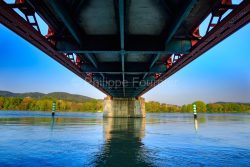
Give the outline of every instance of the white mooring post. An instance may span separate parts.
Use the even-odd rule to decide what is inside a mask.
[[[53,101],[52,106],[52,117],[54,117],[56,109],[56,103],[57,102]]]
[[[197,117],[197,115],[196,104],[193,104],[193,106],[194,118],[195,120]]]

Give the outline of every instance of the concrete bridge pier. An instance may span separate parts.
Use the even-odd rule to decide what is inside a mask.
[[[144,98],[141,98],[141,97],[137,99],[135,98],[114,98],[106,97],[104,100],[104,107],[103,116],[106,117],[116,117],[133,118],[131,117],[137,118],[141,118],[146,116],[145,109],[145,102]]]

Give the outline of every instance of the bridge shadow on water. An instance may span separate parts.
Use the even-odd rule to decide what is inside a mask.
[[[152,162],[150,162],[149,154],[151,153],[147,150],[142,142],[142,140],[145,135],[145,119],[133,118],[105,118],[103,121],[103,126],[104,130],[103,130],[105,141],[104,145],[101,152],[96,156],[96,160],[94,162],[95,166],[99,167],[100,166],[105,166],[109,167],[116,166],[153,166]]]

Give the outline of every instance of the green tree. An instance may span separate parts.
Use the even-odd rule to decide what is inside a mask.
[[[206,106],[206,104],[202,101],[197,101],[195,102],[191,105],[196,104],[197,111],[200,112],[206,112],[207,111]]]
[[[192,104],[188,104],[187,107],[187,112],[193,112],[193,105]]]
[[[223,112],[223,105],[219,104],[215,104],[211,103],[213,104],[207,104],[206,107],[208,112]]]
[[[181,108],[181,112],[187,112],[187,105],[183,105]]]
[[[22,101],[21,99],[21,103],[18,105],[17,109],[20,110],[31,110],[31,104],[33,101],[33,99],[29,97],[25,97]]]
[[[4,109],[3,108],[4,102],[4,97],[0,97],[0,110]]]

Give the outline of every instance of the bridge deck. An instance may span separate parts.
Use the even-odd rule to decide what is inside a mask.
[[[206,0],[187,0],[183,1],[169,0],[70,0],[38,1],[36,0],[16,1],[16,4],[8,5],[0,0],[1,9],[0,14],[0,21],[5,25],[42,50],[81,77],[108,95],[115,97],[138,97],[187,64],[235,31],[249,22],[249,1],[245,0],[239,5],[232,5],[230,1]],[[27,23],[27,20],[18,17],[11,8],[18,8],[26,15],[30,15],[35,12],[49,25],[49,33],[43,40],[38,29],[34,30],[34,24]],[[210,26],[211,30],[203,37],[199,36],[198,28],[201,23],[210,13],[219,19],[215,24],[211,22]],[[228,16],[223,19],[223,15],[231,11]],[[19,30],[15,27],[18,22]]]

